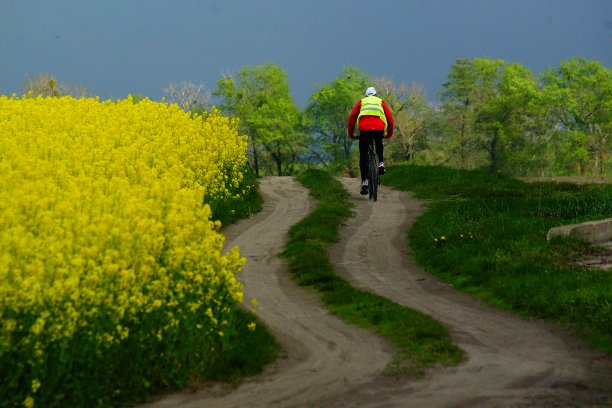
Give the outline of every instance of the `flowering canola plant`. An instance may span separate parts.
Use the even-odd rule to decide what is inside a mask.
[[[246,157],[246,138],[238,134],[236,122],[213,111],[205,117],[193,115],[175,106],[146,99],[137,103],[130,97],[119,101],[89,99],[0,96],[0,398],[7,406],[22,405],[28,407],[68,403],[75,405],[105,404],[124,393],[123,388],[149,388],[156,382],[166,386],[185,373],[151,375],[155,367],[182,366],[187,372],[194,357],[211,358],[219,348],[232,306],[242,300],[242,288],[235,276],[244,263],[236,248],[222,256],[223,235],[219,232],[220,224],[212,220],[209,203],[239,196]],[[100,382],[96,390],[80,391],[82,378]],[[142,365],[132,362],[141,358]]]

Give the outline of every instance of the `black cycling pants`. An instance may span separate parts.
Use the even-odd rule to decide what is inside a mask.
[[[379,131],[361,131],[359,139],[359,147],[360,159],[359,161],[361,177],[362,181],[367,179],[368,167],[368,145],[373,137],[375,144],[375,150],[380,163],[384,161],[383,154],[383,140],[384,130]]]

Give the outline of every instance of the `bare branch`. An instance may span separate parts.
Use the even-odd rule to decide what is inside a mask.
[[[210,91],[205,90],[205,86],[201,83],[197,85],[193,83],[184,81],[180,83],[172,83],[163,89],[170,103],[175,103],[185,110],[193,109],[195,107],[202,107],[205,109],[209,109],[211,102],[211,95]]]

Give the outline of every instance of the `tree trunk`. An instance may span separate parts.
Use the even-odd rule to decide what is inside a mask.
[[[465,169],[466,160],[467,156],[465,151],[466,147],[465,136],[466,133],[465,128],[466,127],[465,122],[461,124],[460,135],[460,149],[459,153],[460,157],[460,163],[461,169]]]
[[[254,143],[253,146],[253,154],[254,168],[256,176],[259,176],[259,165],[257,149]]]
[[[498,135],[496,130],[495,134],[492,139],[490,145],[490,153],[489,151],[491,161],[490,170],[492,172],[496,172],[499,168],[499,164],[498,162],[499,158],[497,153]]]

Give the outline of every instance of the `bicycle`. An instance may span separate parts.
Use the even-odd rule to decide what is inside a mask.
[[[378,187],[380,183],[380,178],[378,173],[378,169],[377,160],[374,148],[374,139],[369,137],[368,150],[368,171],[367,175],[369,199],[375,202],[377,201],[377,197]],[[360,139],[357,136],[356,139]]]

